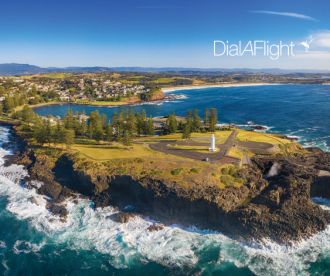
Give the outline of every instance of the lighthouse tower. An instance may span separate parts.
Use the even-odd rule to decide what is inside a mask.
[[[211,145],[209,149],[209,151],[215,152],[216,151],[215,142],[215,136],[213,133],[210,140],[211,144]]]

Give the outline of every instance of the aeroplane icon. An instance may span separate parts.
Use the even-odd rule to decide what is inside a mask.
[[[310,45],[313,40],[313,38],[309,39],[311,40],[302,41],[300,44],[301,45],[305,48],[305,52],[308,52],[310,47]]]

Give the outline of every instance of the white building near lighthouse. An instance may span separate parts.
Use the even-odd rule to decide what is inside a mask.
[[[216,151],[215,140],[215,136],[213,133],[210,140],[211,144],[211,145],[209,149],[209,151],[215,152]]]

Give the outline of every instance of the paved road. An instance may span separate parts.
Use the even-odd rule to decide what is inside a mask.
[[[228,163],[239,164],[240,160],[239,159],[227,156],[228,153],[231,147],[234,145],[237,132],[235,129],[222,145],[217,145],[221,147],[220,148],[219,152],[212,153],[210,152],[205,153],[193,151],[179,149],[169,146],[172,145],[176,145],[199,146],[209,146],[209,143],[200,143],[189,140],[185,141],[161,141],[155,144],[150,144],[149,147],[154,150],[183,157],[199,160],[204,160],[207,158],[212,162],[217,162],[225,164]]]
[[[154,150],[183,157],[199,160],[204,160],[207,158],[212,162],[219,162],[223,164],[229,163],[238,164],[251,164],[251,160],[247,154],[244,154],[242,160],[232,157],[228,156],[230,150],[234,145],[241,149],[247,149],[252,152],[256,154],[271,154],[276,153],[276,147],[271,144],[262,142],[244,141],[237,141],[236,138],[238,131],[234,129],[230,135],[223,144],[216,144],[220,149],[219,151],[214,153],[208,152],[201,152],[185,150],[173,147],[173,146],[177,145],[194,147],[195,146],[205,146],[206,148],[211,144],[206,142],[197,142],[196,139],[192,140],[180,141],[166,140],[168,141],[161,141],[155,144],[148,145]]]
[[[223,158],[227,156],[229,152],[229,151],[234,144],[235,143],[235,139],[238,133],[237,130],[234,130],[230,135],[225,142],[220,148],[219,154],[220,158]]]

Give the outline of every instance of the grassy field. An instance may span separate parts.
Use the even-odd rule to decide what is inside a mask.
[[[277,135],[263,133],[251,131],[242,130],[238,130],[238,134],[236,138],[240,141],[246,141],[261,142],[268,143],[273,145],[277,145],[281,144],[285,145],[286,144],[293,143],[289,140],[285,139],[275,136]]]
[[[124,146],[119,143],[112,143],[111,145],[85,144],[74,144],[71,149],[88,158],[98,161],[110,160],[115,159],[139,158],[145,158],[160,154],[153,151],[147,146],[142,144],[134,144],[131,146]]]
[[[181,133],[165,135],[136,138],[131,146],[124,146],[120,143],[102,144],[92,140],[87,139],[83,140],[77,140],[77,143],[72,146],[72,150],[73,150],[88,158],[98,161],[112,160],[117,159],[140,158],[149,158],[162,157],[166,154],[155,151],[149,148],[148,144],[160,141],[183,141]],[[294,151],[299,150],[299,145],[291,141],[268,134],[239,130],[237,137],[238,140],[245,141],[249,141],[269,143],[275,145],[279,145],[279,148],[284,151]],[[189,145],[175,145],[171,146],[175,149],[194,151],[205,153],[209,152],[208,146],[200,145],[195,146]],[[241,159],[245,155],[250,157],[254,154],[246,150],[235,147],[232,147],[229,152],[229,156]],[[202,143],[209,143],[211,134],[209,133],[192,133],[190,141]],[[218,131],[215,133],[216,139],[216,144],[221,146],[233,131]]]
[[[146,141],[155,142],[161,140],[182,140],[182,134],[180,133],[176,133],[174,134],[164,135],[160,136],[156,136],[147,138]],[[201,142],[205,142],[210,143],[211,133],[192,133],[191,136],[191,140]],[[216,142],[216,144],[221,144],[225,142],[232,132],[233,131],[229,131],[225,130],[227,131],[219,131],[215,132]]]
[[[244,155],[244,152],[236,147],[232,147],[229,151],[228,155],[231,157],[233,157],[238,159],[242,159]]]
[[[140,101],[141,100],[137,97],[132,97],[130,98],[123,98],[119,101],[97,101],[79,100],[75,101],[76,104],[80,104],[98,106],[117,106],[130,104],[135,103]]]
[[[241,179],[238,173],[239,167],[232,165],[219,165],[219,163],[206,162],[164,153],[153,150],[149,148],[148,144],[163,140],[175,140],[182,141],[180,133],[168,135],[138,138],[129,146],[125,146],[120,143],[114,142],[110,143],[104,142],[99,142],[89,139],[76,139],[76,143],[68,149],[63,145],[46,145],[43,147],[35,145],[35,150],[38,154],[46,156],[49,161],[54,163],[61,154],[68,153],[74,156],[77,168],[94,175],[130,175],[137,179],[142,179],[145,177],[151,177],[161,181],[171,182],[184,188],[190,189],[199,185],[208,185],[215,186],[221,189],[229,187],[239,187],[244,184],[244,179]],[[265,134],[245,131],[239,131],[239,139],[250,139],[254,141],[279,143],[286,148],[297,145],[284,139]],[[208,152],[208,148],[204,146],[177,145],[177,149],[184,149],[188,151],[195,151]],[[233,146],[229,153],[230,156],[242,159],[244,155],[251,155],[243,150]],[[209,141],[210,133],[193,133],[191,138],[202,142]],[[219,141],[225,141],[227,137],[231,134],[231,131],[217,131],[215,135]]]

